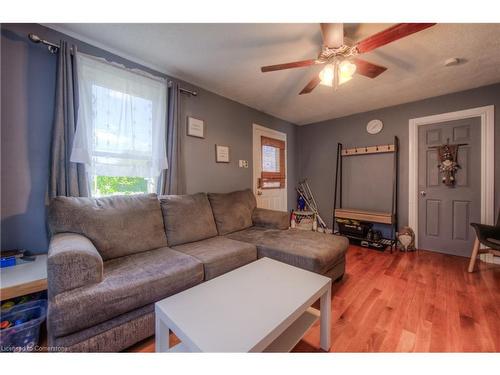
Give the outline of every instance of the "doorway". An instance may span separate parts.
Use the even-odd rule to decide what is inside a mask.
[[[449,122],[423,125],[419,127],[419,165],[418,177],[419,193],[418,214],[419,218],[418,235],[421,249],[434,250],[455,255],[468,256],[472,248],[475,236],[470,223],[480,221],[480,168],[481,164],[480,159],[480,121],[478,117],[468,119],[454,120]],[[440,163],[438,147],[447,143],[460,145],[457,150],[457,162],[459,167],[454,176],[454,184],[449,186],[443,183],[441,174],[438,167]]]
[[[494,147],[493,143],[494,119],[493,105],[410,120],[409,161],[409,224],[416,232],[416,246],[419,248],[463,256],[470,256],[474,234],[470,226],[471,222],[493,223],[493,193]],[[455,186],[450,187],[443,184],[438,168],[439,161],[436,146],[444,144],[449,140],[450,144],[461,144],[457,155],[460,168],[457,172]]]
[[[257,207],[281,211],[287,211],[287,151],[286,134],[257,124],[253,124],[253,190],[257,200]]]

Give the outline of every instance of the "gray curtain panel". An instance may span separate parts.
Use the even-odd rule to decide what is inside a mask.
[[[76,69],[76,61],[71,54],[71,49],[66,42],[61,41],[59,50],[57,73],[56,101],[52,134],[50,175],[49,184],[49,197],[62,196],[89,196],[89,186],[84,165],[82,164],[70,162],[70,157],[76,128],[78,100],[78,91]],[[75,55],[76,53],[76,46],[72,46]]]
[[[171,86],[168,91],[168,105],[166,137],[166,148],[168,164],[168,169],[164,170],[160,178],[158,193],[162,195],[178,195],[186,193],[185,182],[184,162],[183,157],[183,137],[181,116],[179,83],[172,82]]]

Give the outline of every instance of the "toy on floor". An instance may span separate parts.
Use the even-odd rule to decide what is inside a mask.
[[[398,241],[398,248],[402,251],[414,251],[416,250],[415,245],[415,234],[411,227],[405,226],[399,232],[397,237]]]
[[[299,196],[298,199],[297,203],[297,207],[299,211],[303,211],[305,210],[305,206],[306,204],[305,199],[301,196]]]

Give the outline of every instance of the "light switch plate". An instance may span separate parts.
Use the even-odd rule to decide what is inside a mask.
[[[248,161],[246,160],[239,160],[239,167],[242,168],[248,168]]]

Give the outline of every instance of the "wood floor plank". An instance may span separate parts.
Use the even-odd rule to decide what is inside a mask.
[[[475,273],[467,273],[468,259],[454,256],[424,251],[405,253],[397,252],[391,253],[350,246],[347,254],[345,278],[332,286],[332,342],[331,351],[336,352],[445,352],[449,351],[500,352],[500,266],[478,262]],[[315,324],[292,351],[299,352],[319,352],[319,324]],[[132,347],[127,351],[154,352],[154,338],[150,338]]]

